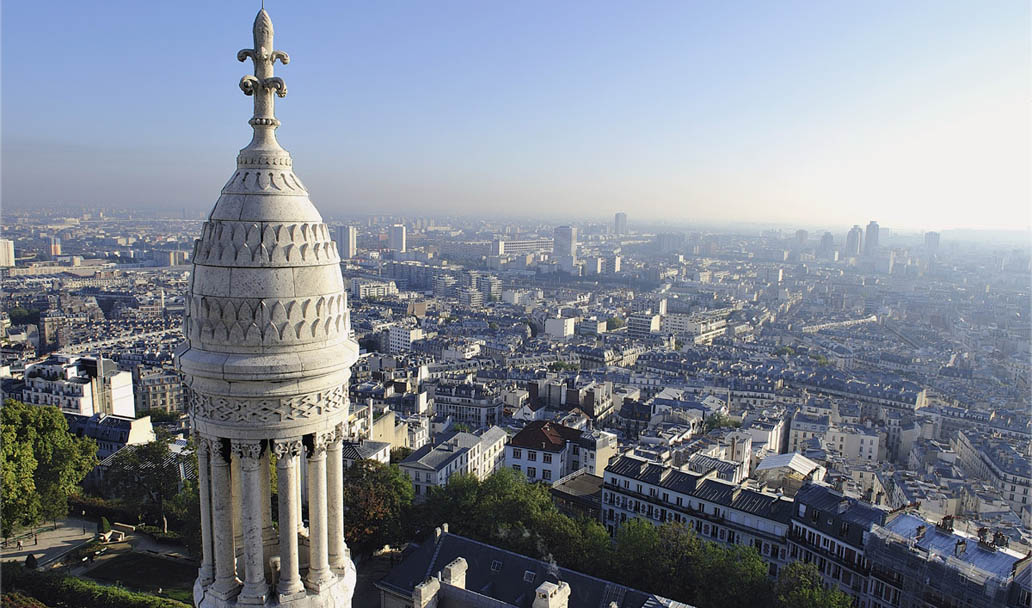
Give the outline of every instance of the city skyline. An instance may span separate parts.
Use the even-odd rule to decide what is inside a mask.
[[[298,63],[283,69],[294,90],[308,92],[283,106],[286,142],[306,166],[304,178],[331,215],[379,210],[389,213],[519,211],[545,218],[629,210],[633,220],[850,225],[875,218],[884,226],[915,230],[1028,228],[1028,6],[1014,2],[987,6],[913,3],[903,6],[828,7],[813,5],[715,7],[656,4],[643,11],[615,5],[491,7],[457,3],[441,11],[399,7],[305,6],[303,11],[273,6]],[[8,209],[49,205],[203,209],[211,205],[210,190],[222,184],[218,162],[247,128],[238,118],[242,100],[225,82],[244,73],[231,58],[239,45],[231,30],[252,4],[239,2],[205,8],[205,20],[195,20],[183,5],[4,5],[4,55],[21,59],[4,63],[3,199]],[[313,31],[315,21],[339,27],[339,35],[302,37],[290,32]],[[146,22],[176,33],[155,39]],[[98,69],[67,70],[69,60]]]

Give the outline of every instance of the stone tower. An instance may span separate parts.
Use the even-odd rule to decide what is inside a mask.
[[[288,55],[273,48],[273,27],[267,11],[261,9],[253,23],[253,48],[239,51],[238,60],[252,59],[255,74],[243,76],[238,86],[254,99],[253,140],[238,153],[236,170],[224,187],[196,243],[183,327],[186,340],[177,350],[177,367],[183,374],[197,447],[203,546],[202,562],[194,589],[195,604],[202,607],[255,606],[350,607],[356,573],[343,537],[342,484],[342,444],[347,416],[350,367],[357,360],[358,345],[349,338],[349,318],[337,248],[301,181],[293,173],[291,155],[277,143],[273,96],[286,96],[285,81],[273,75],[273,62],[289,63]],[[278,527],[272,521],[271,459],[277,470]],[[307,484],[308,527],[302,526],[301,480]]]

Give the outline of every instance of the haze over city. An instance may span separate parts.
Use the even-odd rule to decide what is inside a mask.
[[[288,68],[292,100],[279,108],[283,142],[303,167],[301,175],[326,214],[394,213],[487,214],[543,218],[610,217],[614,211],[633,210],[633,221],[776,223],[844,227],[874,218],[896,229],[1026,229],[1029,225],[1029,5],[1017,1],[978,4],[950,2],[804,3],[586,3],[308,4],[268,3],[278,14],[279,39],[297,62]],[[6,208],[105,206],[188,211],[193,218],[209,208],[225,178],[223,161],[250,129],[240,115],[246,104],[233,84],[247,69],[231,60],[239,46],[239,15],[255,2],[7,3],[3,7],[3,203]],[[335,35],[305,35],[315,28],[330,29]]]

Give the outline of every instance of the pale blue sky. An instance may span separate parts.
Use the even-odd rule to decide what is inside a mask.
[[[1030,23],[1028,2],[689,2],[269,2],[278,48],[291,53],[291,65],[276,68],[291,93],[277,104],[281,140],[324,215],[352,212],[487,213],[549,217],[606,216],[623,209],[634,218],[845,225],[873,220],[899,228],[1020,227],[1029,226]],[[235,60],[236,50],[250,46],[250,28],[258,2],[36,2],[8,0],[2,10],[3,204],[14,206],[56,204],[208,209],[234,166],[235,152],[249,141],[250,102],[235,85],[248,68]]]

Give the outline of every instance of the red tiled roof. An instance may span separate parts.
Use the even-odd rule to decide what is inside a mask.
[[[510,444],[515,447],[543,450],[557,452],[562,450],[565,446],[567,441],[573,441],[581,437],[582,431],[554,423],[550,421],[535,421],[528,424],[510,440]]]

